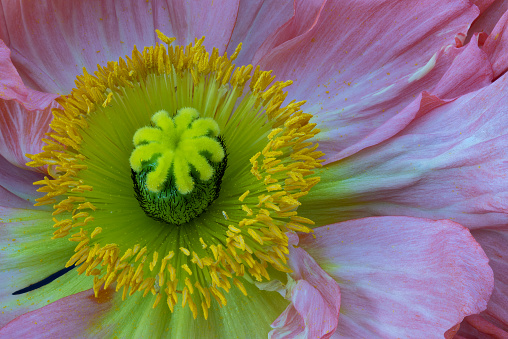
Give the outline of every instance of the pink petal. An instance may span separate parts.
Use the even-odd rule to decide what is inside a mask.
[[[37,187],[33,185],[33,182],[42,180],[44,176],[40,173],[32,171],[21,169],[15,166],[0,155],[0,206],[5,207],[12,207],[28,209],[34,209],[35,199],[44,195],[36,191]]]
[[[302,214],[305,210],[316,222],[329,223],[337,220],[335,216],[339,216],[340,220],[379,215],[407,215],[435,219],[452,219],[471,229],[482,227],[502,227],[508,224],[508,164],[507,160],[508,138],[508,116],[505,103],[508,99],[508,75],[504,75],[491,85],[447,103],[425,93],[403,111],[356,145],[344,151],[344,158],[330,166],[328,171],[323,171],[321,175],[322,182],[329,182],[329,185],[317,185],[311,192],[302,206]]]
[[[496,25],[486,40],[484,44],[483,49],[487,54],[491,61],[494,73],[494,77],[498,77],[505,72],[508,68],[508,10],[507,10]]]
[[[0,99],[0,155],[16,166],[25,169],[29,168],[25,164],[31,160],[24,154],[36,154],[41,152],[43,144],[42,139],[50,129],[49,125],[53,117],[51,111],[54,107],[60,107],[54,100],[48,107],[40,110],[28,110],[16,101],[12,100],[7,101]],[[33,167],[29,169],[35,170]]]
[[[44,307],[19,316],[4,327],[0,329],[0,337],[11,338],[28,338],[33,337],[36,333],[38,338],[55,338],[64,336],[69,338],[74,337],[90,337],[86,334],[92,331],[100,320],[102,315],[109,311],[113,305],[111,301],[114,290],[110,289],[105,291],[101,290],[98,298],[95,298],[93,290],[84,291],[58,300]]]
[[[415,95],[435,85],[447,69],[457,52],[453,47],[458,33],[465,35],[470,24],[479,13],[478,8],[472,4],[464,1],[441,2],[428,0],[416,3],[398,2],[343,2],[328,1],[320,12],[315,24],[302,23],[307,30],[295,29],[278,31],[277,41],[286,40],[267,54],[256,56],[263,68],[273,70],[278,80],[292,79],[295,83],[288,88],[289,94],[288,99],[308,100],[303,109],[315,115],[314,120],[324,132],[319,136],[322,149],[329,156],[355,143],[400,111],[413,100]],[[302,33],[295,37],[293,31]]]
[[[435,338],[442,337],[447,330],[461,321],[465,316],[485,310],[493,285],[493,276],[486,255],[467,229],[456,223],[445,220],[437,221],[406,217],[375,217],[348,221],[314,229],[314,234],[300,235],[300,246],[310,254],[320,266],[338,282],[341,290],[341,306],[338,326],[333,338],[345,337],[352,338],[416,338],[420,337]]]
[[[29,110],[42,109],[46,108],[58,96],[54,94],[38,92],[28,88],[25,86],[11,60],[11,52],[2,40],[0,40],[0,86],[2,86],[2,91],[0,91],[0,98],[6,100],[15,100],[19,103],[23,104],[24,108]]]
[[[460,339],[464,338],[469,339],[508,339],[508,332],[502,329],[496,324],[495,325],[495,320],[484,315],[472,315],[465,318],[464,321],[460,324],[460,328],[456,336],[452,339]]]
[[[496,0],[470,0],[476,5],[477,5],[482,13],[490,7]]]
[[[290,287],[291,298],[292,304],[288,306],[284,312],[276,319],[272,325],[274,329],[270,333],[269,338],[293,338],[299,336],[307,338],[329,338],[336,329],[338,319],[340,303],[340,290],[338,285],[313,259],[305,250],[297,247],[290,246],[289,261],[288,263],[292,270],[291,276],[296,282],[295,286]],[[297,244],[298,238],[296,241],[293,245]]]
[[[137,45],[140,50],[159,41],[156,37],[155,28],[159,29],[168,36],[177,36],[177,44],[186,44],[206,35],[205,45],[217,47],[224,51],[230,39],[238,8],[238,1],[206,1],[167,2],[163,1],[119,1],[97,2],[83,1],[75,2],[26,2],[12,1],[2,4],[3,14],[0,18],[1,22],[0,36],[13,52],[11,57],[25,84],[41,91],[56,93],[68,93],[73,86],[76,75],[81,74],[83,66],[92,71],[96,70],[97,64],[103,65],[108,61],[116,61],[120,57],[131,54],[133,46]]]
[[[321,13],[327,1],[319,0],[296,0],[294,3],[294,16],[269,36],[257,52],[253,58],[255,64],[266,55],[271,53],[271,51],[281,45],[310,31],[317,23],[322,13]]]
[[[228,55],[232,55],[239,43],[242,43],[242,49],[239,55],[235,61],[236,65],[246,65],[251,63],[256,52],[267,38],[275,31],[294,16],[294,6],[293,1],[287,0],[271,1],[252,0],[248,1],[241,1],[239,5],[238,12],[233,32],[227,51]]]
[[[484,11],[480,15],[473,23],[470,29],[471,34],[477,32],[484,32],[490,34],[493,28],[495,27],[499,20],[508,9],[508,0],[496,0]]]
[[[489,264],[492,268],[494,272],[495,283],[493,292],[488,304],[487,309],[484,314],[497,320],[501,323],[504,330],[508,332],[508,292],[507,288],[508,284],[508,229],[505,227],[504,229],[494,230],[473,230],[472,234],[482,247],[490,260]]]
[[[487,54],[479,48],[478,43],[479,36],[475,35],[462,51],[453,61],[449,68],[435,87],[430,91],[435,95],[442,99],[455,98],[465,94],[482,88],[490,84],[494,78],[494,75],[491,63]]]
[[[177,39],[175,43],[187,45],[189,43],[194,42],[194,38],[206,37],[204,45],[210,50],[215,46],[222,53],[227,49],[237,17],[239,9],[239,0],[214,1],[214,0],[194,0],[185,2],[175,1],[168,1],[169,24],[167,36],[172,36],[171,31]],[[160,1],[152,7],[158,7],[157,10],[163,10],[166,5],[167,1]],[[156,18],[156,25],[166,23],[166,19]]]

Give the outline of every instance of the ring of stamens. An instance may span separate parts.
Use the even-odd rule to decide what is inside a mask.
[[[312,221],[297,214],[300,199],[319,181],[312,170],[321,166],[323,153],[317,151],[318,145],[309,140],[320,131],[309,121],[312,115],[301,112],[302,101],[282,106],[287,94],[283,91],[291,82],[274,82],[274,76],[250,65],[235,68],[232,62],[240,51],[240,45],[231,57],[220,56],[217,49],[207,54],[200,39],[186,48],[170,46],[173,40],[157,32],[168,47],[160,45],[145,48],[141,54],[134,46],[132,57],[109,63],[91,75],[86,71],[76,79],[77,86],[70,94],[57,99],[62,108],[53,110],[52,130],[41,153],[31,156],[30,166],[47,166],[51,177],[35,182],[46,195],[38,200],[37,205],[54,204],[54,240],[70,235],[69,240],[78,243],[66,266],[76,265],[78,273],[94,276],[94,292],[114,284],[124,299],[135,292],[153,296],[155,308],[163,298],[172,312],[180,300],[183,307],[188,306],[196,319],[199,308],[206,319],[213,300],[220,306],[227,304],[225,295],[233,285],[247,295],[243,281],[270,279],[269,271],[291,272],[287,266],[288,240],[285,231],[311,232]],[[108,114],[118,106],[127,107],[138,98],[163,88],[175,89],[175,93],[164,93],[174,108],[194,107],[206,118],[213,118],[218,124],[226,140],[230,156],[220,196],[206,212],[179,229],[188,239],[187,247],[174,245],[165,237],[153,236],[150,241],[124,239],[117,236],[130,226],[127,215],[115,214],[111,206],[126,206],[132,202],[121,194],[110,199],[100,185],[113,185],[100,176],[107,175],[130,180],[130,171],[106,171],[94,153],[111,149],[111,155],[118,149],[92,138],[122,138],[114,134],[102,136],[106,125],[120,119]],[[135,130],[148,124],[152,113],[130,118],[139,122],[127,138],[132,139]],[[148,226],[147,237],[155,230],[163,233],[155,221]],[[123,212],[136,213],[122,207]]]

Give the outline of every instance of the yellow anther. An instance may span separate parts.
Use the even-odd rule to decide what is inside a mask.
[[[100,227],[96,227],[93,232],[92,232],[90,237],[93,239],[94,237],[102,232],[102,228]]]
[[[252,237],[255,240],[260,244],[263,245],[263,241],[259,235],[251,228],[250,229],[249,227],[248,232]]]
[[[190,269],[187,264],[185,264],[181,266],[189,275],[192,275],[192,271]]]
[[[250,192],[250,190],[248,190],[242,194],[239,198],[238,200],[241,202],[245,201],[244,200]]]
[[[228,226],[229,230],[230,230],[235,233],[240,233],[241,231],[241,230],[237,228],[232,225],[230,225]]]
[[[146,253],[147,249],[146,245],[145,247],[142,248],[137,255],[135,259],[136,262]]]
[[[246,205],[242,205],[242,210],[244,210],[247,214],[249,216],[253,215],[253,213],[252,209],[251,209]]]
[[[172,312],[179,301],[190,309],[196,319],[200,303],[205,320],[212,309],[210,293],[222,307],[227,302],[224,293],[235,287],[246,295],[247,291],[240,278],[259,280],[270,279],[268,271],[275,269],[287,273],[288,239],[285,233],[289,230],[312,232],[313,221],[298,215],[299,198],[305,195],[320,179],[314,175],[314,169],[322,167],[322,154],[311,140],[319,131],[310,121],[312,116],[300,110],[304,102],[292,101],[283,107],[287,94],[284,89],[291,81],[273,83],[276,76],[249,65],[236,68],[231,61],[240,54],[240,45],[230,58],[220,55],[218,49],[206,53],[202,38],[187,46],[169,46],[174,40],[157,31],[158,37],[165,43],[145,48],[140,52],[135,46],[130,57],[103,65],[95,72],[84,72],[76,81],[77,88],[59,99],[62,108],[55,109],[50,133],[40,154],[30,156],[32,166],[47,166],[50,176],[36,182],[45,196],[36,200],[38,205],[54,204],[54,238],[65,237],[74,227],[81,230],[68,239],[77,245],[66,266],[77,265],[78,274],[94,275],[93,288],[96,296],[103,285],[106,289],[116,281],[116,291],[123,289],[122,299],[139,291],[146,297],[151,292],[154,296],[153,308],[164,298]],[[139,121],[146,121],[146,110],[129,100],[132,91],[150,99],[164,93],[165,110],[154,112],[149,126],[139,128],[131,137],[135,148],[131,155],[130,164],[148,196],[162,196],[161,192],[170,182],[181,195],[197,191],[193,187],[215,176],[216,163],[225,160],[224,141],[232,140],[231,157],[226,184],[231,195],[221,193],[219,203],[211,206],[206,222],[214,232],[198,234],[188,237],[177,234],[175,242],[163,243],[143,236],[143,248],[127,219],[119,215],[118,223],[110,222],[109,207],[115,207],[101,199],[100,194],[111,187],[95,186],[100,176],[115,168],[112,162],[102,161],[112,154],[109,140],[122,147],[129,143],[123,139]],[[118,116],[135,124],[119,124],[115,131],[101,130],[102,122],[117,123],[113,116]],[[127,237],[118,240],[121,244],[103,244],[124,233]],[[249,159],[251,167],[244,171],[238,159]],[[103,183],[119,174],[101,178]],[[242,221],[240,208],[247,214]],[[151,88],[164,89],[152,94]],[[95,137],[102,133],[103,138],[98,142]],[[101,224],[91,224],[95,217]]]
[[[158,252],[156,251],[154,251],[153,255],[153,259],[149,266],[151,272],[154,268],[157,262],[158,258]]]
[[[203,250],[204,249],[208,248],[207,247],[207,245],[202,238],[201,236],[199,239],[200,243],[201,242]]]

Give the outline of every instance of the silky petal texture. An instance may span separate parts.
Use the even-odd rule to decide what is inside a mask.
[[[43,109],[49,105],[57,96],[57,95],[49,93],[43,93],[35,91],[26,87],[13,64],[10,57],[11,53],[9,49],[1,39],[0,42],[0,84],[2,89],[0,92],[0,98],[7,100],[15,100],[19,103],[23,104],[26,109]]]
[[[31,160],[24,154],[36,154],[40,152],[44,144],[41,140],[46,137],[45,134],[51,131],[49,124],[53,117],[51,113],[52,109],[59,106],[56,102],[52,102],[48,107],[42,110],[28,110],[20,104],[13,100],[0,100],[0,156],[4,157],[11,163],[18,167],[25,169],[36,170],[33,168],[28,168],[25,164]]]
[[[452,221],[442,220],[438,221],[407,217],[376,217],[348,221],[314,229],[315,238],[310,234],[300,235],[300,247],[307,251],[321,267],[337,281],[341,290],[341,306],[338,327],[332,338],[418,338],[425,332],[425,337],[434,338],[442,337],[447,330],[461,321],[463,317],[484,310],[493,287],[493,275],[485,254],[466,228]]]
[[[475,35],[469,44],[462,49],[461,53],[457,55],[446,72],[434,88],[430,91],[435,95],[442,99],[449,99],[458,97],[465,94],[482,88],[489,85],[494,78],[494,74],[491,63],[488,56],[478,45],[479,36]]]
[[[490,34],[493,28],[495,27],[499,20],[508,9],[508,0],[496,0],[474,21],[470,29],[471,34],[477,32],[484,32]]]
[[[465,35],[470,24],[479,13],[478,7],[467,1],[400,1],[370,1],[340,2],[328,1],[320,12],[316,22],[306,31],[279,45],[265,55],[256,55],[254,63],[259,62],[264,69],[272,69],[278,80],[292,79],[295,83],[288,88],[288,100],[308,100],[303,108],[314,115],[314,121],[322,131],[318,138],[321,150],[330,156],[358,141],[404,108],[422,91],[436,85],[453,60],[455,40],[457,34]],[[282,29],[280,34],[287,33]]]
[[[323,8],[327,1],[325,0],[296,0],[294,3],[294,13],[293,17],[270,36],[257,51],[254,57],[255,63],[269,53],[274,49],[284,43],[298,37],[307,32],[316,25],[321,15]]]
[[[229,304],[221,308],[213,298],[208,320],[200,316],[194,320],[188,307],[182,308],[180,302],[172,314],[163,299],[155,309],[151,309],[155,298],[150,294],[144,298],[138,293],[122,301],[121,293],[105,293],[104,297],[99,296],[99,302],[94,302],[93,292],[88,291],[68,297],[63,300],[17,318],[2,330],[17,336],[36,331],[43,325],[48,326],[58,324],[59,333],[70,333],[69,337],[106,338],[112,337],[127,338],[253,338],[266,338],[269,330],[269,324],[283,309],[288,304],[278,293],[261,291],[249,283],[244,283],[250,297],[246,297],[235,287],[226,295]],[[50,321],[47,314],[52,314]],[[68,312],[72,316],[65,316]]]
[[[321,182],[302,201],[301,214],[307,215],[319,224],[325,224],[343,220],[376,215],[406,215],[436,219],[451,219],[471,229],[486,227],[504,227],[508,222],[508,164],[506,160],[508,115],[508,107],[504,104],[508,98],[508,76],[504,75],[493,84],[449,102],[425,93],[399,114],[344,154],[344,158],[321,171]]]
[[[487,316],[473,315],[465,318],[463,322],[460,324],[460,328],[456,335],[452,339],[508,339],[508,333],[499,327],[499,325],[496,321],[491,318],[489,320]]]
[[[486,11],[496,0],[471,0],[475,5],[479,7],[479,8],[482,13]]]
[[[0,187],[4,193],[0,194],[0,206],[5,207],[13,207],[27,209],[49,209],[52,207],[46,206],[35,207],[33,206],[36,202],[35,199],[43,196],[45,194],[37,192],[33,182],[43,179],[43,174],[31,171],[21,169],[13,165],[0,155]]]
[[[0,329],[0,337],[11,338],[26,338],[33,337],[36,332],[38,338],[57,338],[63,335],[68,338],[81,337],[85,333],[88,328],[94,327],[102,315],[106,312],[111,309],[112,305],[111,301],[114,290],[101,291],[97,299],[94,295],[93,290],[84,291],[56,301],[42,308],[22,315],[17,318],[4,327]],[[79,322],[74,320],[79,318]]]
[[[16,0],[3,0],[2,5],[3,14],[0,18],[0,37],[11,50],[11,58],[25,84],[33,89],[46,92],[66,94],[73,88],[76,75],[81,74],[83,66],[93,71],[97,64],[105,65],[109,61],[131,54],[133,46],[137,45],[139,49],[160,42],[156,37],[155,29],[159,29],[168,36],[173,36],[177,38],[176,44],[187,44],[203,36],[207,37],[204,44],[207,48],[218,47],[221,53],[225,51],[235,23],[238,6],[238,1],[149,1],[96,1],[21,2]]]
[[[296,284],[294,287],[290,288],[292,304],[271,324],[274,330],[270,332],[269,338],[293,338],[299,336],[305,338],[329,338],[336,329],[338,320],[340,304],[340,290],[338,285],[314,260],[311,256],[301,248],[295,247],[290,242],[288,266],[292,269],[291,277],[295,280]]]
[[[508,55],[507,57],[508,49],[508,11],[504,13],[504,14],[492,31],[492,32],[485,41],[483,48],[484,51],[488,54],[492,64],[494,75],[494,77],[498,77],[505,72],[508,68]]]
[[[276,30],[288,21],[294,17],[294,6],[292,0],[265,1],[263,0],[240,0],[238,12],[233,32],[227,51],[228,55],[232,55],[239,43],[242,43],[242,49],[234,63],[238,65],[246,65],[250,64],[254,55],[258,49],[269,36]]]
[[[471,232],[475,238],[482,247],[490,260],[489,263],[494,272],[495,283],[493,292],[488,304],[487,309],[484,314],[497,320],[501,325],[502,329],[508,332],[508,248],[508,228],[501,230],[475,230]]]
[[[12,295],[12,293],[37,282],[63,269],[67,261],[74,252],[75,243],[70,242],[66,239],[50,240],[53,231],[50,211],[27,210],[16,208],[8,208],[0,206],[0,270],[0,327],[22,314],[37,309],[63,297],[88,289],[92,286],[93,277],[80,276],[74,271],[69,272],[63,276],[43,287],[22,295]],[[47,245],[51,241],[51,246]]]

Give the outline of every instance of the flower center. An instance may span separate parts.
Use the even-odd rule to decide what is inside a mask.
[[[201,214],[218,196],[222,179],[227,163],[227,159],[224,149],[224,143],[218,138],[219,128],[217,122],[210,118],[198,118],[199,114],[195,108],[181,108],[173,120],[166,111],[162,110],[154,114],[151,119],[155,127],[143,127],[137,130],[133,138],[135,148],[130,157],[130,164],[133,171],[132,175],[136,197],[146,214],[154,219],[177,225],[185,223]]]
[[[176,308],[189,307],[195,319],[200,313],[206,319],[210,308],[226,306],[230,289],[234,287],[247,295],[245,284],[277,277],[291,271],[287,265],[288,244],[287,231],[311,232],[312,221],[298,214],[299,201],[319,180],[312,170],[321,166],[323,153],[316,150],[318,145],[310,141],[319,131],[309,120],[313,116],[301,111],[302,101],[283,105],[287,94],[284,90],[291,82],[275,82],[272,73],[248,66],[236,67],[232,63],[240,51],[240,45],[231,57],[221,56],[216,48],[209,54],[202,45],[204,38],[186,47],[171,46],[172,40],[158,31],[159,38],[167,44],[148,47],[141,52],[134,48],[131,56],[101,67],[92,75],[85,71],[76,81],[77,87],[68,94],[57,99],[62,108],[53,110],[52,130],[41,153],[31,156],[30,166],[47,166],[49,175],[36,183],[46,195],[38,200],[37,205],[53,204],[54,240],[66,237],[77,245],[66,266],[77,265],[77,273],[94,276],[93,291],[112,286],[126,298],[136,292],[153,299],[154,308],[164,299],[172,313]]]

